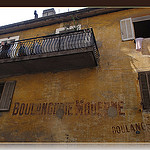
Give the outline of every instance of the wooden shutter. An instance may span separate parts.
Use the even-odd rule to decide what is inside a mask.
[[[5,111],[9,110],[10,106],[14,91],[15,87],[16,81],[6,81],[3,89],[2,95],[0,101],[0,111]]]
[[[120,21],[121,35],[123,41],[131,40],[135,39],[134,31],[133,22],[132,24],[132,19],[130,18],[126,18],[128,19],[124,19]]]
[[[150,109],[150,72],[141,72],[143,73],[139,73],[139,80],[141,93],[143,108],[144,109]]]

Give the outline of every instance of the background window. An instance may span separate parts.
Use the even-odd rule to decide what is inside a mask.
[[[10,108],[11,103],[15,87],[16,83],[16,81],[6,81],[5,83],[1,83],[0,86],[0,95],[1,93],[0,98],[0,111],[8,111]]]
[[[142,100],[143,109],[146,110],[150,110],[150,72],[141,72],[137,75],[139,75],[139,81],[141,94]]]
[[[145,16],[134,18],[128,18],[120,20],[120,24],[121,32],[122,41],[133,40],[136,38],[141,38],[139,37],[146,38],[150,38],[150,27],[149,29],[150,23],[150,14],[149,16]]]
[[[135,38],[139,38],[140,37],[145,38],[149,38],[150,36],[150,20],[145,20],[147,21],[141,21],[132,23],[134,24],[134,29],[135,31],[134,30],[135,34]]]

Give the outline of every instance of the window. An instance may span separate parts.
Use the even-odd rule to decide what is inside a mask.
[[[140,88],[142,101],[143,109],[144,110],[150,110],[150,71],[148,72],[140,72],[138,73],[139,79]]]
[[[15,40],[15,41],[19,40],[19,36],[15,36],[11,37],[5,38],[0,39],[0,43],[3,41],[8,41]]]
[[[16,54],[16,50],[15,52],[17,45],[17,41],[14,45],[14,41],[15,41],[19,40],[19,36],[14,36],[12,37],[11,37],[0,39],[0,58],[10,58],[8,57],[13,58]]]
[[[56,34],[68,32],[74,31],[76,29],[77,30],[81,30],[81,25],[76,25],[78,26],[70,26],[67,28],[64,27],[56,29],[56,33],[55,31]]]
[[[141,38],[139,37],[146,38],[150,38],[150,27],[149,29],[150,23],[150,16],[143,16],[145,17],[130,18],[124,19],[120,21],[121,32],[122,40],[125,41],[130,40],[134,40],[136,38]]]
[[[16,81],[7,81],[4,83],[0,83],[0,111],[8,111],[9,110],[13,95],[16,83]]]
[[[140,38],[138,37],[146,38],[150,37],[150,27],[149,29],[150,25],[150,20],[147,20],[145,21],[133,22],[135,33],[135,38]]]

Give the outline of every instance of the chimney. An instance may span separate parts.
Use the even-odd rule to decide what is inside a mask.
[[[51,9],[43,10],[43,14],[42,15],[43,17],[48,16],[55,15],[56,13],[54,9],[54,8]]]

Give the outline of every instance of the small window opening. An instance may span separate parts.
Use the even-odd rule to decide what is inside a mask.
[[[69,32],[76,31],[75,29],[65,29],[67,30],[59,31],[59,33],[65,33]]]
[[[150,38],[150,20],[147,20],[145,21],[133,22],[135,31],[135,38],[140,38],[138,37],[146,38]]]

